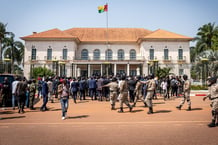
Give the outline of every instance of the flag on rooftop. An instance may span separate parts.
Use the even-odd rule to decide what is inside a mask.
[[[109,11],[108,10],[108,4],[102,6],[98,6],[98,12],[101,13]]]

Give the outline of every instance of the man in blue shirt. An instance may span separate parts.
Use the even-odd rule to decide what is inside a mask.
[[[48,79],[46,78],[42,83],[42,91],[43,103],[40,109],[42,111],[47,111],[48,110],[46,106],[48,101],[48,87],[47,83]]]

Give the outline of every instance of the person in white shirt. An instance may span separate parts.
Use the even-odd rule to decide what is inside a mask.
[[[167,98],[167,85],[168,85],[166,80],[164,78],[161,84],[161,86],[163,93],[164,100],[168,99]]]
[[[19,78],[17,77],[16,76],[15,81],[12,82],[12,106],[14,111],[15,109],[15,101],[16,97],[15,92],[16,94],[16,88],[19,81]]]

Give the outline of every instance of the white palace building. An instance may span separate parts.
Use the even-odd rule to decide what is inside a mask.
[[[45,67],[53,71],[55,75],[64,76],[71,76],[75,77],[82,76],[90,76],[94,74],[103,75],[114,75],[124,73],[127,75],[141,75],[145,76],[156,71],[155,69],[167,67],[171,67],[171,73],[178,75],[187,74],[190,78],[190,54],[189,43],[192,39],[192,38],[160,29],[153,31],[141,28],[72,28],[67,30],[62,31],[58,29],[54,29],[38,33],[34,31],[32,35],[21,37],[25,42],[24,74],[28,78],[30,78],[32,74],[32,69],[35,67]]]

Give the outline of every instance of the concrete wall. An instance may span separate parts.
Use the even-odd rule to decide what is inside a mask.
[[[62,58],[63,53],[63,49],[68,49],[68,58],[69,60],[73,60],[75,55],[75,52],[77,48],[77,44],[73,41],[27,41],[25,42],[25,46],[24,69],[24,74],[28,79],[30,75],[30,64],[32,49],[33,47],[37,49],[36,54],[36,59],[38,60],[36,63],[35,67],[39,66],[43,66],[45,64],[46,64],[45,67],[51,69],[52,65],[47,64],[46,65],[47,55],[47,49],[50,48],[52,49],[52,54],[53,58],[51,59],[61,60]],[[66,68],[67,70],[67,74],[70,75],[71,73],[69,67],[70,69],[70,65],[67,64]],[[42,65],[40,65],[41,63]]]
[[[170,71],[176,75],[179,75],[179,69],[184,69],[184,74],[187,74],[190,78],[190,57],[189,42],[187,41],[145,41],[141,43],[140,48],[141,51],[144,51],[144,55],[146,60],[149,61],[149,51],[150,49],[154,49],[154,56],[158,61],[158,63],[161,68],[166,67],[171,67],[172,69],[172,71]],[[178,51],[179,49],[183,49],[184,62],[182,63],[178,63]],[[169,51],[169,55],[168,53],[169,59],[172,60],[168,63],[164,63],[164,49],[168,49]],[[147,66],[147,64],[144,64],[144,68],[146,71],[144,72],[147,72],[147,68],[145,66]]]
[[[111,49],[113,53],[113,60],[117,60],[118,56],[117,57],[118,51],[119,49],[123,49],[125,54],[125,59],[128,60],[129,60],[130,56],[129,56],[131,48],[135,50],[137,55],[136,57],[141,59],[142,58],[141,55],[139,48],[139,45],[135,44],[112,44],[108,45],[102,44],[80,44],[78,47],[78,48],[76,52],[76,56],[80,58],[81,58],[81,52],[83,49],[87,49],[89,53],[89,57],[92,61],[93,59],[93,53],[95,49],[99,49],[100,51],[100,60],[105,60],[105,53],[107,49]]]
[[[185,74],[187,74],[190,78],[190,59],[189,42],[185,41],[144,41],[139,44],[135,43],[128,43],[112,44],[108,45],[98,43],[94,44],[82,44],[84,43],[77,44],[73,41],[26,41],[25,48],[25,55],[24,74],[28,79],[30,75],[31,52],[33,45],[37,50],[37,61],[35,67],[39,66],[43,66],[52,69],[52,64],[47,62],[47,49],[52,47],[52,52],[53,60],[55,57],[57,61],[62,59],[63,48],[68,49],[68,58],[71,62],[66,63],[66,68],[67,76],[71,76],[73,72],[72,73],[72,68],[71,63],[74,61],[72,60],[81,58],[81,52],[83,49],[87,49],[89,53],[89,59],[92,60],[93,58],[93,53],[95,49],[100,49],[100,60],[105,60],[105,53],[107,49],[111,49],[113,52],[113,60],[117,60],[117,54],[119,49],[123,49],[125,53],[125,60],[129,60],[130,49],[134,49],[136,52],[136,60],[144,60],[142,75],[147,75],[148,66],[147,63],[149,60],[149,49],[154,49],[154,56],[158,61],[159,66],[163,68],[164,67],[171,67],[172,71],[171,72],[177,75],[179,74],[179,69],[183,69]],[[178,63],[178,49],[183,49],[183,55],[185,58],[185,62],[181,63]],[[168,63],[164,63],[164,50],[166,47],[169,51],[169,57],[171,61]]]

